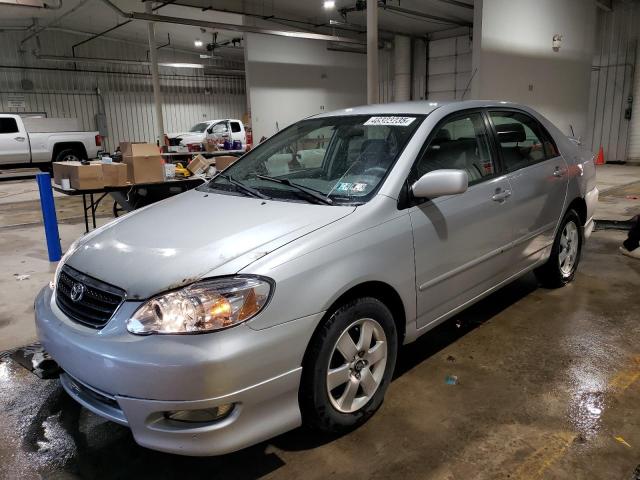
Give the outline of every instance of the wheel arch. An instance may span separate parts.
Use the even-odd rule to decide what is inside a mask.
[[[354,286],[342,293],[331,305],[327,310],[325,314],[316,327],[308,343],[303,360],[303,366],[306,361],[309,348],[321,327],[340,306],[358,298],[371,297],[381,301],[391,312],[397,330],[398,346],[403,345],[407,324],[406,311],[401,297],[394,287],[384,282],[378,281],[367,281]]]
[[[67,149],[71,149],[77,151],[84,158],[88,158],[88,157],[85,145],[81,142],[58,142],[53,145],[51,162],[55,161],[60,152]]]
[[[582,197],[578,197],[570,202],[566,210],[565,214],[571,210],[575,210],[579,217],[581,222],[581,226],[585,225],[587,221],[587,207],[586,202]]]

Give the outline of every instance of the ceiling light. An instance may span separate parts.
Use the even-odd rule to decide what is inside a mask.
[[[200,39],[196,39],[194,42],[195,47],[201,47],[203,46],[203,42]]]
[[[335,8],[335,0],[324,0],[323,5],[324,9],[331,9]]]
[[[178,68],[193,68],[200,69],[204,68],[204,65],[200,64],[191,63],[171,62],[162,62],[157,64],[160,66]]]

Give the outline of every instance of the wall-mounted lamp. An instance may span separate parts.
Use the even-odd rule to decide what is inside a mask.
[[[194,42],[194,46],[199,48],[203,46],[203,42],[200,39],[196,39]]]
[[[324,9],[334,9],[335,7],[335,0],[324,0],[323,5]]]
[[[555,34],[553,37],[552,42],[552,48],[554,52],[558,52],[560,49],[562,43],[563,37],[563,36],[559,34]]]

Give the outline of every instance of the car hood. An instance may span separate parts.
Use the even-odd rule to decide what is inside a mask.
[[[190,143],[199,143],[203,142],[206,136],[205,133],[184,132],[182,133],[176,133],[168,134],[168,138],[180,138],[180,142],[182,145],[186,145]]]
[[[304,235],[338,220],[353,212],[356,207],[344,206],[332,206],[258,199],[193,190],[131,213],[83,237],[65,262],[80,272],[126,290],[128,299],[144,299],[161,292],[183,286],[205,277],[211,272],[233,274],[259,258]],[[229,265],[228,271],[222,268],[225,264]]]

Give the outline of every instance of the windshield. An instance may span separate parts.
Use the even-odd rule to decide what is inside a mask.
[[[238,192],[231,182],[239,182],[271,198],[305,200],[309,201],[309,190],[331,201],[325,203],[364,203],[370,199],[394,164],[399,155],[423,119],[424,115],[390,115],[384,116],[358,115],[354,116],[335,116],[301,121],[289,127],[252,150],[210,182],[206,188],[234,192]]]
[[[198,133],[204,133],[207,128],[209,124],[205,122],[201,123],[199,123],[193,126],[189,131],[189,132]]]

